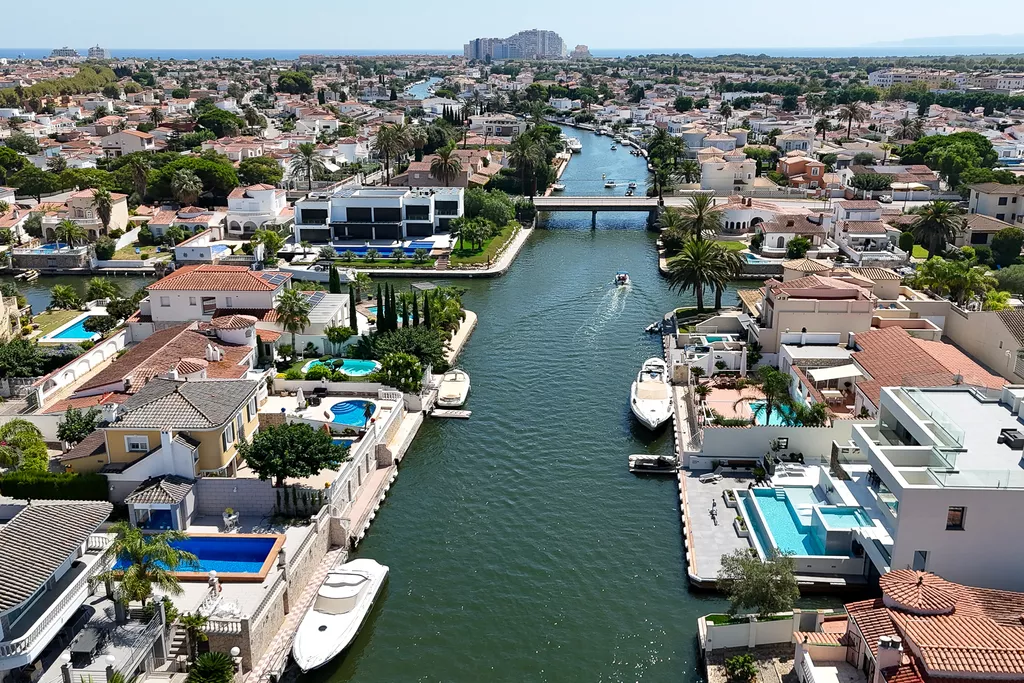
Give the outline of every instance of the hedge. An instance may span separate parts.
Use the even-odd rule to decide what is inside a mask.
[[[93,473],[84,474],[68,473],[31,472],[20,471],[0,475],[0,495],[18,499],[89,500],[108,500],[108,479],[104,475]]]

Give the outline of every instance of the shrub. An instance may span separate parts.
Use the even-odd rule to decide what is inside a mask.
[[[314,365],[305,373],[305,379],[317,381],[323,379],[330,379],[333,373],[330,367],[326,365]]]
[[[757,675],[757,668],[755,660],[753,656],[749,654],[742,654],[726,659],[725,665],[727,680],[733,682],[742,683],[746,683],[755,679]]]
[[[901,250],[911,254],[915,241],[913,234],[910,232],[902,232],[899,238],[898,246]]]
[[[290,380],[299,380],[303,379],[303,375],[302,371],[298,368],[289,368],[285,373],[285,379]]]
[[[23,499],[95,500],[107,500],[108,496],[107,478],[103,475],[94,473],[85,474],[67,473],[35,472],[21,470],[0,475],[0,494],[9,497]]]
[[[188,674],[186,683],[230,683],[234,677],[234,664],[230,656],[221,652],[208,652],[199,655]]]

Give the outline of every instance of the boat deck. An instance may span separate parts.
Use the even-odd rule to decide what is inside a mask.
[[[434,409],[431,413],[431,417],[444,418],[451,418],[466,419],[470,418],[472,411],[466,410],[435,409]]]

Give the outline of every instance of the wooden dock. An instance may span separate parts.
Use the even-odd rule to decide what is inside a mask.
[[[470,418],[472,411],[464,410],[435,409],[431,413],[431,417],[444,418],[449,418],[466,419]]]

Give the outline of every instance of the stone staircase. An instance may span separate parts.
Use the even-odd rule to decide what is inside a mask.
[[[449,266],[449,252],[445,252],[436,260],[434,268],[439,271],[447,270]]]

